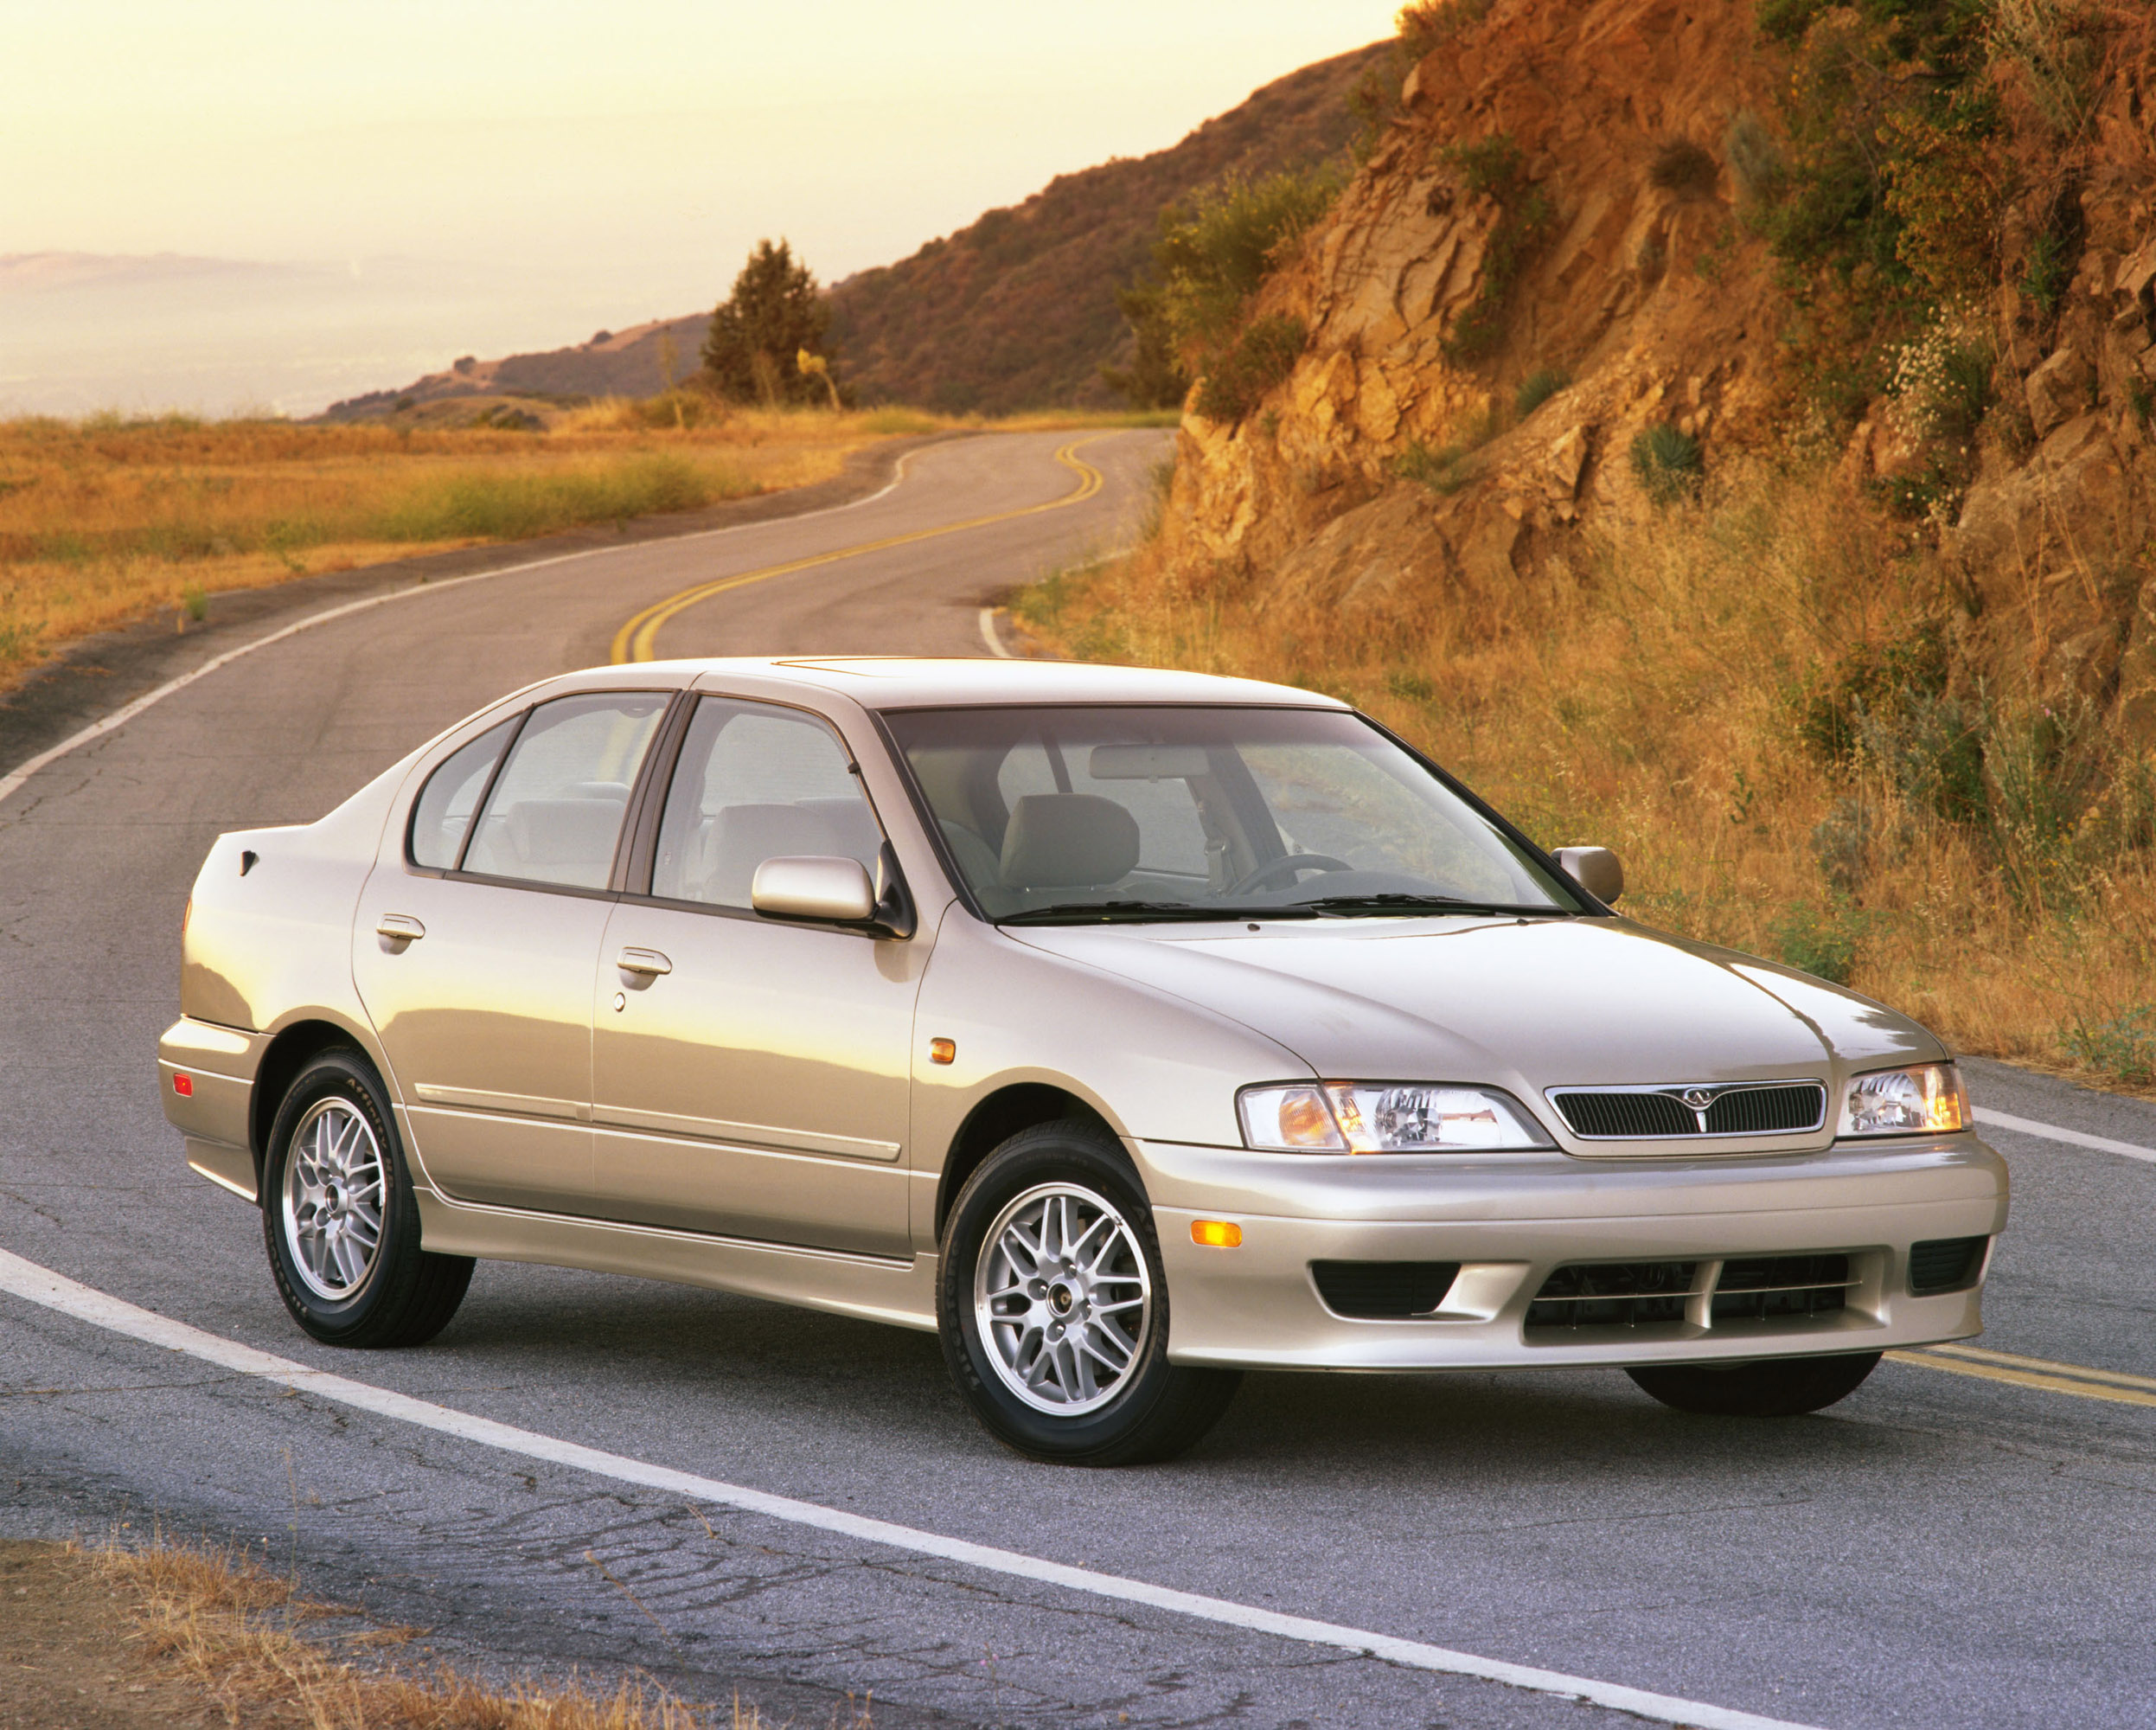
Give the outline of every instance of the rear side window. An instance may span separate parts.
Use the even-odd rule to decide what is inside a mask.
[[[414,805],[409,839],[410,857],[415,864],[438,869],[454,869],[474,811],[496,762],[521,717],[511,717],[458,749],[432,772]]]
[[[504,763],[468,843],[462,867],[467,871],[533,882],[600,889],[607,884],[631,788],[668,702],[663,693],[604,693],[558,699],[534,708]]]

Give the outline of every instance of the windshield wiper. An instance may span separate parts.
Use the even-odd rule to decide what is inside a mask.
[[[1553,907],[1524,907],[1480,901],[1449,896],[1394,892],[1322,897],[1292,904],[1325,914],[1351,918],[1361,913],[1383,914],[1422,911],[1495,916],[1570,916],[1564,909]]]
[[[1191,903],[1137,900],[1113,900],[1103,902],[1065,902],[1020,911],[994,920],[1000,925],[1141,921],[1180,919],[1218,921],[1245,919],[1303,919],[1317,917],[1314,911],[1302,904],[1282,907],[1242,908],[1210,907]]]

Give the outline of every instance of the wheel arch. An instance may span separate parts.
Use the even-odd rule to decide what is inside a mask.
[[[967,1113],[945,1155],[937,1188],[934,1229],[939,1243],[951,1208],[968,1179],[998,1146],[1021,1131],[1046,1123],[1070,1121],[1093,1125],[1120,1143],[1120,1134],[1101,1110],[1077,1092],[1047,1081],[1022,1081],[1006,1084],[982,1098]]]
[[[258,1063],[249,1100],[249,1144],[255,1172],[258,1205],[262,1193],[262,1178],[269,1138],[278,1109],[291,1085],[309,1062],[325,1050],[341,1048],[356,1050],[386,1081],[387,1072],[369,1038],[346,1023],[317,1015],[296,1019],[277,1031]]]

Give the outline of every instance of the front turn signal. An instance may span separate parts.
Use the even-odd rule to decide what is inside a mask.
[[[1207,1220],[1193,1220],[1191,1226],[1191,1233],[1193,1242],[1201,1246],[1232,1248],[1241,1246],[1243,1234],[1240,1227],[1233,1222]]]

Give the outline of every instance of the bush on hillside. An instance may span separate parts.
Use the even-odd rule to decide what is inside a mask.
[[[1306,345],[1307,331],[1302,321],[1289,315],[1274,314],[1257,318],[1209,363],[1193,405],[1198,413],[1217,421],[1240,420],[1265,393],[1287,376]]]
[[[1470,195],[1494,199],[1499,208],[1485,245],[1481,281],[1475,300],[1456,317],[1444,346],[1448,356],[1456,362],[1473,362],[1492,354],[1501,343],[1509,318],[1513,292],[1530,258],[1553,227],[1554,210],[1545,193],[1527,176],[1523,152],[1508,134],[1498,132],[1481,139],[1457,143],[1442,152]]]
[[[1666,423],[1658,423],[1636,434],[1629,448],[1630,462],[1635,476],[1651,499],[1660,506],[1696,493],[1704,472],[1703,451],[1698,439]]]
[[[1306,231],[1328,212],[1343,182],[1340,165],[1327,162],[1300,170],[1283,170],[1253,180],[1232,174],[1187,202],[1161,210],[1149,277],[1122,291],[1117,300],[1134,331],[1136,356],[1129,369],[1103,374],[1137,407],[1168,407],[1180,400],[1174,381],[1200,374],[1213,381],[1210,399],[1218,408],[1238,400],[1257,353],[1278,348],[1283,336],[1277,322],[1249,349],[1253,331],[1238,332],[1250,302],[1266,279],[1286,261]],[[1301,325],[1296,324],[1296,349],[1301,350]]]

